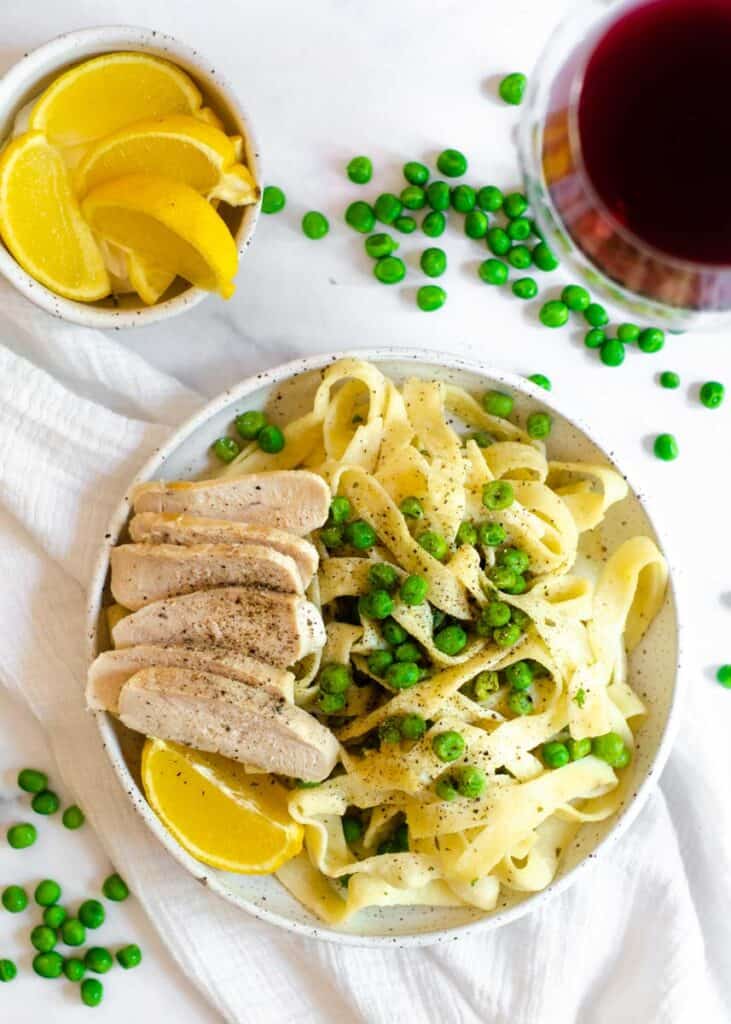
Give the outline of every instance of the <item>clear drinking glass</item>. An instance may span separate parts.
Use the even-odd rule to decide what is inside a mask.
[[[648,243],[625,223],[605,204],[587,172],[579,126],[579,109],[587,66],[608,31],[639,8],[672,0],[586,0],[561,23],[548,42],[528,83],[519,135],[519,151],[528,197],[547,242],[584,282],[640,319],[656,321],[671,330],[682,330],[690,326],[715,327],[731,323],[731,263],[698,261],[680,257]],[[713,217],[714,196],[679,195],[678,202],[695,202],[698,206],[699,231],[703,231],[704,205],[708,203],[708,215]],[[708,100],[699,82],[688,81],[688,89],[698,88],[698,104]],[[704,4],[723,7],[726,0],[703,0]],[[663,175],[664,167],[658,164],[657,175]],[[682,39],[675,39],[673,45],[682,47]],[[675,0],[676,9],[682,7],[682,0]],[[654,59],[648,46],[647,61]],[[726,7],[731,19],[731,0]],[[719,133],[726,131],[720,122]]]

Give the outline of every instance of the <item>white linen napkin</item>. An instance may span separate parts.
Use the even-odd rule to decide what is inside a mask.
[[[204,400],[104,335],[55,321],[0,286],[0,548],[2,647],[0,654],[0,684],[20,693],[48,731],[62,776],[93,824],[117,869],[127,878],[177,960],[227,1021],[236,1022],[483,1022],[494,1024],[646,1024],[652,1022],[720,1024],[731,1019],[731,947],[728,924],[731,816],[722,798],[731,768],[724,725],[693,709],[660,786],[623,840],[572,888],[536,913],[508,927],[433,947],[411,950],[345,948],[292,935],[249,917],[201,887],[157,844],[131,808],[104,755],[94,721],[84,710],[84,588],[109,516],[135,470],[176,424]],[[718,778],[719,760],[706,757],[709,744],[724,750],[724,777]]]

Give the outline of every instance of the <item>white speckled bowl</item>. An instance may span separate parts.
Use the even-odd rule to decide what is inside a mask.
[[[261,161],[252,123],[229,86],[204,56],[167,35],[150,29],[130,26],[102,26],[68,33],[53,39],[25,56],[0,79],[0,139],[5,139],[11,131],[16,113],[63,71],[84,60],[107,52],[122,51],[142,51],[161,57],[179,66],[193,78],[203,94],[205,104],[211,106],[222,119],[229,134],[239,134],[244,138],[245,162],[261,186]],[[29,276],[0,242],[0,273],[31,301],[57,317],[86,326],[111,329],[146,325],[175,316],[200,303],[209,293],[177,280],[170,290],[170,297],[150,307],[146,306],[133,294],[87,304],[62,298]],[[221,211],[235,239],[240,258],[252,240],[260,208],[258,203],[240,208],[222,206]]]
[[[208,868],[190,857],[164,828],[149,807],[139,786],[139,754],[142,740],[104,712],[97,715],[105,748],[127,794],[150,829],[167,849],[191,874],[221,896],[257,917],[304,935],[355,945],[415,946],[451,940],[471,930],[496,928],[534,910],[590,869],[591,859],[604,855],[635,818],[664,766],[677,724],[679,707],[680,626],[676,604],[677,574],[661,611],[630,663],[629,679],[649,708],[637,736],[637,752],[632,764],[628,796],[619,814],[604,822],[584,825],[562,862],[555,881],[540,894],[502,896],[497,910],[487,915],[471,908],[409,907],[374,908],[361,913],[342,931],[324,925],[305,909],[273,878],[228,874]],[[247,379],[215,399],[177,431],[140,471],[132,483],[160,478],[179,479],[205,475],[209,466],[209,445],[228,429],[235,415],[246,409],[267,407],[279,423],[301,414],[308,407],[322,368],[344,354],[370,359],[397,381],[411,374],[449,380],[477,394],[495,386],[514,395],[519,416],[540,407],[549,410],[555,421],[549,451],[568,461],[611,461],[611,450],[554,404],[549,394],[522,378],[492,370],[451,355],[397,350],[376,350],[306,358]],[[88,613],[89,659],[108,646],[101,606],[109,599],[106,588],[110,550],[126,527],[130,504],[126,498],[116,511],[99,554],[91,584]],[[595,542],[612,548],[640,531],[659,540],[639,492],[630,485],[630,497],[610,510]]]

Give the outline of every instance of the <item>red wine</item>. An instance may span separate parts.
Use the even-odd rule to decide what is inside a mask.
[[[731,189],[728,182],[731,165],[731,137],[728,126],[731,109],[731,2],[727,0],[650,0],[622,15],[598,42],[586,65],[578,106],[579,136],[586,172],[604,204],[624,226],[649,244],[679,259],[700,263],[731,264]]]

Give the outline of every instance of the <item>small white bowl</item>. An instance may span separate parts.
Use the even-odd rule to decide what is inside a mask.
[[[261,186],[261,165],[258,146],[250,120],[226,81],[216,72],[208,59],[170,36],[147,28],[127,26],[102,26],[68,33],[55,38],[25,56],[0,79],[0,139],[5,140],[12,130],[16,114],[64,70],[84,60],[105,53],[120,51],[146,52],[168,60],[188,73],[202,92],[205,104],[213,108],[222,119],[227,133],[241,135],[244,140],[245,161],[257,182]],[[177,280],[171,298],[148,307],[133,294],[87,304],[60,297],[27,274],[0,242],[0,273],[25,296],[54,316],[89,327],[110,328],[143,326],[178,315],[202,301],[209,293]],[[225,207],[225,219],[235,239],[240,258],[252,240],[260,208],[258,203],[239,208]]]
[[[665,763],[679,721],[680,699],[681,618],[677,604],[678,564],[669,557],[674,572],[663,607],[629,662],[629,680],[649,709],[636,735],[636,754],[628,770],[630,785],[620,811],[604,821],[585,824],[565,853],[556,876],[547,888],[535,894],[502,893],[497,909],[488,915],[471,907],[372,907],[341,928],[328,927],[301,906],[273,876],[236,875],[215,870],[193,859],[166,829],[145,800],[139,776],[140,751],[143,740],[106,713],[96,713],[105,751],[131,802],[156,838],[189,873],[230,902],[258,918],[303,935],[351,945],[411,947],[449,941],[474,930],[493,930],[541,907],[591,869],[597,857],[605,855],[633,821],[654,786]],[[144,465],[130,485],[154,479],[184,479],[210,475],[210,444],[228,430],[234,417],[246,409],[285,409],[287,421],[307,411],[322,370],[337,358],[354,355],[372,362],[398,382],[412,375],[448,381],[475,393],[490,389],[508,390],[514,397],[519,415],[542,407],[553,415],[551,454],[560,460],[612,463],[611,448],[555,404],[553,397],[523,378],[484,367],[476,362],[442,353],[394,349],[380,349],[311,356],[250,377],[219,396],[178,429]],[[90,583],[87,619],[89,660],[109,645],[102,613],[111,550],[126,527],[130,514],[129,495],[119,505],[106,532]],[[662,544],[639,491],[629,480],[630,491],[626,500],[611,508],[594,537],[611,551],[627,538],[642,532]]]

